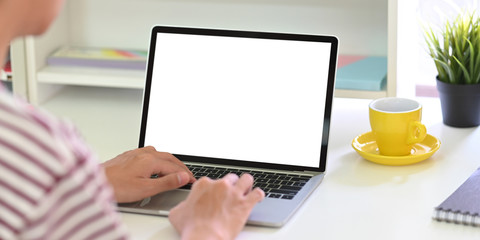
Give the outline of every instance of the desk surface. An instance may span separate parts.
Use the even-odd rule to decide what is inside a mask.
[[[282,228],[267,228],[246,226],[237,239],[405,239],[480,239],[480,228],[437,222],[431,219],[434,207],[444,200],[480,166],[480,128],[468,128],[464,129],[447,127],[442,122],[439,100],[435,98],[418,98],[423,105],[423,122],[427,127],[428,133],[440,139],[442,144],[438,152],[429,159],[413,165],[396,167],[379,165],[362,159],[351,147],[351,141],[357,135],[369,131],[368,114],[368,104],[370,100],[336,98],[334,102],[331,133],[325,179],[288,223]],[[178,239],[178,236],[165,217],[161,217],[122,213],[122,218],[134,239]],[[111,147],[112,152],[103,153],[108,156],[120,153],[115,147]],[[135,130],[131,134],[133,139],[138,136]],[[129,120],[134,124],[140,120],[136,118]],[[135,147],[136,140],[126,144]],[[95,138],[86,133],[87,137]]]

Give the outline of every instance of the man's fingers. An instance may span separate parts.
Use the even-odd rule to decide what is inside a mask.
[[[154,150],[156,149],[152,147],[154,151],[154,153],[157,158],[157,159],[161,159],[166,160],[183,168],[186,170],[188,170],[188,169],[182,161],[181,161],[173,155],[169,153],[165,152],[161,152]]]
[[[230,173],[226,175],[222,178],[224,179],[229,182],[229,183],[233,185],[234,184],[238,181],[239,178],[238,175]]]
[[[185,169],[178,165],[170,162],[163,161],[159,161],[155,163],[155,164],[151,170],[153,171],[151,172],[157,173],[161,176],[167,175],[171,173],[178,172],[183,171],[181,172],[186,172],[190,174],[190,171]]]
[[[253,205],[263,200],[265,196],[265,195],[264,191],[257,187],[256,188],[252,190],[252,191],[248,193],[246,197],[251,204]]]
[[[166,175],[156,179],[148,179],[152,185],[153,185],[151,189],[153,191],[148,195],[154,195],[158,193],[166,191],[175,189],[185,185],[190,182],[190,176],[187,172],[181,171],[182,172],[177,172]]]
[[[148,147],[144,147],[146,151],[151,152],[154,157],[154,161],[159,164],[154,164],[154,169],[151,170],[155,173],[159,173],[162,175],[166,175],[173,172],[184,171],[186,171],[190,176],[190,181],[188,182],[193,182],[196,180],[192,173],[185,164],[173,155],[169,153],[163,152],[159,152],[152,146],[146,146]]]
[[[185,164],[173,155],[169,153],[163,152],[157,152],[158,157],[164,159],[180,166],[187,170],[189,170],[188,169]]]
[[[238,188],[245,194],[249,192],[250,192],[254,182],[254,177],[247,173],[243,174],[242,174],[236,184],[237,189]]]
[[[193,182],[196,180],[193,175],[193,174],[183,163],[179,164],[173,163],[169,161],[159,161],[154,164],[151,172],[159,174],[161,176],[165,176],[175,172],[186,172],[189,176],[190,179],[189,182]]]

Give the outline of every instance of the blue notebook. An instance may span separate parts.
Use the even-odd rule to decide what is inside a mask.
[[[383,89],[386,82],[387,70],[387,57],[368,57],[358,61],[354,62],[342,67],[337,70],[336,85],[337,90],[338,89],[365,90],[370,91],[379,91]]]
[[[456,190],[444,201],[436,208],[432,218],[438,221],[442,221],[468,225],[480,227],[480,167]]]

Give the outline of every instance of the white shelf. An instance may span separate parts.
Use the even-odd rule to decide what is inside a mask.
[[[363,91],[357,90],[356,90],[336,89],[335,90],[334,95],[335,97],[348,98],[356,98],[369,99],[373,99],[385,97],[389,96],[386,91],[367,91],[361,90]]]
[[[162,25],[278,32],[335,35],[340,39],[339,54],[353,55],[388,56],[388,72],[386,90],[380,92],[337,90],[337,96],[348,97],[375,98],[379,96],[394,96],[396,92],[396,33],[398,0],[367,0],[360,2],[353,0],[331,1],[288,0],[274,1],[245,1],[235,0],[226,2],[218,0],[205,0],[183,2],[167,0],[145,1],[118,0],[113,8],[110,0],[71,0],[66,2],[65,7],[47,33],[40,37],[27,37],[12,50],[25,59],[15,59],[23,68],[16,67],[16,72],[23,72],[26,80],[27,98],[35,105],[49,98],[64,85],[73,85],[138,89],[143,88],[145,76],[143,72],[118,70],[109,70],[67,67],[54,67],[46,65],[46,58],[54,51],[61,47],[67,46],[123,48],[128,49],[147,49],[151,26]],[[133,17],[125,19],[126,14]]]
[[[39,83],[74,85],[102,87],[113,87],[124,88],[143,89],[145,82],[145,71],[133,70],[113,69],[82,67],[46,66],[37,72],[37,79]]]

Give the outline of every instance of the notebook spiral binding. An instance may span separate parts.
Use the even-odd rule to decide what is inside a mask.
[[[448,210],[439,209],[435,209],[434,213],[432,218],[438,221],[443,222],[459,224],[467,225],[471,226],[480,227],[480,215],[476,214],[473,214],[473,215],[468,212],[463,213],[459,211],[455,212]]]

